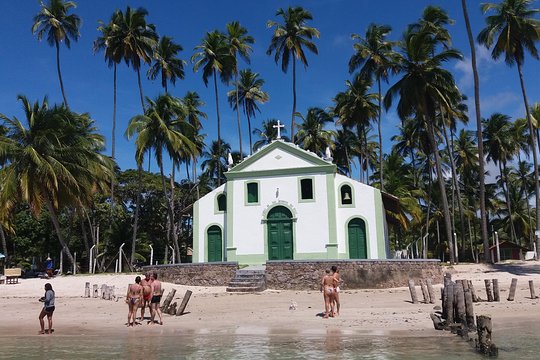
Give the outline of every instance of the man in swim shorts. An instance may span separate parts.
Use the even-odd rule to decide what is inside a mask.
[[[144,320],[145,308],[148,307],[151,314],[151,306],[152,290],[150,282],[151,282],[150,273],[146,272],[148,273],[145,273],[145,279],[142,279],[140,284],[143,288],[143,297],[141,307],[141,320]]]
[[[143,297],[143,288],[140,284],[141,280],[140,276],[135,277],[135,283],[128,286],[126,297],[126,302],[129,308],[128,314],[128,318],[127,327],[137,325],[136,320],[136,312],[141,301]]]
[[[160,307],[160,303],[163,292],[161,286],[161,281],[157,280],[158,276],[154,271],[151,276],[151,284],[152,293],[151,304],[151,317],[150,324],[153,325],[155,324],[155,316],[157,312],[159,319],[159,325],[163,325],[162,315]]]

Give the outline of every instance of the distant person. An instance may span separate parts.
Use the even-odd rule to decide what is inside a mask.
[[[50,257],[47,257],[46,262],[45,260],[45,264],[46,274],[47,274],[49,278],[53,277],[54,262],[53,261]]]
[[[163,291],[161,285],[161,281],[157,280],[158,276],[154,271],[151,276],[151,287],[152,291],[151,306],[151,317],[150,324],[153,325],[155,324],[155,316],[157,312],[159,319],[159,325],[163,325],[162,315],[160,307],[160,302],[162,297]]]
[[[40,325],[41,329],[39,334],[46,334],[44,333],[52,334],[53,330],[52,325],[52,318],[55,308],[55,293],[50,283],[46,283],[44,287],[45,289],[45,293],[44,297],[40,298],[39,301],[45,303],[40,313],[39,318]],[[48,322],[48,330],[46,331],[44,327],[45,326],[44,321],[44,316],[47,316]]]
[[[340,300],[339,296],[340,290],[340,285],[342,281],[337,266],[335,266],[335,265],[331,267],[331,271],[333,272],[333,276],[335,280],[335,287],[334,300],[336,311],[336,313],[339,317],[340,311]]]
[[[146,272],[148,273],[145,273],[145,279],[142,279],[140,283],[143,288],[143,295],[141,307],[141,320],[144,320],[145,308],[148,307],[151,314],[151,303],[152,293],[151,280],[150,273]]]
[[[332,274],[330,269],[326,269],[325,274],[321,280],[321,291],[323,292],[323,296],[325,304],[325,313],[324,318],[328,318],[330,313],[333,317],[334,311],[334,303],[335,283],[335,279]]]
[[[143,288],[140,284],[141,280],[140,276],[135,277],[135,283],[128,286],[126,297],[126,302],[128,305],[129,310],[128,311],[128,319],[127,326],[134,326],[139,323],[136,323],[136,314],[138,307],[142,300],[143,296]]]

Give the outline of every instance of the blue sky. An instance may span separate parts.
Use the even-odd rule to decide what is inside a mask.
[[[466,61],[447,64],[462,92],[469,96],[471,119],[469,128],[474,129],[473,84],[469,60],[470,56],[460,1],[389,0],[373,1],[368,0],[254,1],[170,1],[79,0],[75,11],[83,20],[79,42],[73,42],[70,50],[61,46],[61,65],[66,95],[73,111],[89,112],[110,146],[112,113],[113,73],[105,64],[102,53],[92,54],[92,44],[98,35],[98,20],[108,21],[114,10],[143,6],[149,11],[147,21],[156,25],[159,35],[170,36],[184,48],[179,57],[187,61],[186,78],[169,87],[169,93],[181,97],[188,91],[197,91],[206,104],[203,110],[209,115],[203,131],[208,134],[207,143],[216,137],[216,119],[213,86],[205,87],[200,72],[194,73],[189,59],[207,31],[218,29],[224,31],[227,22],[238,20],[255,39],[250,64],[240,63],[241,68],[249,67],[266,81],[264,88],[270,95],[270,102],[260,106],[261,112],[253,121],[253,127],[257,128],[262,120],[277,118],[289,126],[292,103],[292,69],[286,75],[266,52],[273,31],[265,26],[268,19],[279,20],[274,14],[279,7],[302,6],[312,13],[313,21],[309,24],[319,29],[322,38],[315,40],[319,52],[318,56],[308,53],[309,68],[299,67],[297,79],[298,111],[305,113],[307,108],[314,106],[325,108],[331,105],[335,93],[344,90],[344,81],[351,78],[347,66],[350,57],[353,53],[351,33],[363,34],[370,23],[387,24],[392,26],[391,39],[397,40],[406,26],[419,18],[426,5],[442,6],[456,22],[450,29],[454,46],[463,52]],[[15,99],[18,94],[26,95],[33,101],[48,96],[50,103],[60,103],[62,99],[56,71],[55,52],[45,41],[39,42],[31,32],[33,16],[39,11],[39,2],[34,0],[10,2],[0,14],[3,37],[3,49],[1,59],[0,112],[7,116],[23,118],[20,103]],[[524,111],[516,68],[509,68],[502,62],[494,62],[486,49],[479,47],[477,52],[481,84],[482,117],[487,117],[496,111],[515,117],[523,117]],[[117,161],[122,169],[135,168],[133,140],[128,142],[123,136],[128,120],[141,112],[136,73],[122,63],[118,70]],[[229,106],[225,94],[233,87],[219,84],[220,108],[222,119],[222,138],[238,150],[236,116]],[[536,84],[539,75],[540,63],[527,56],[524,73],[530,104],[540,100],[540,92]],[[391,109],[383,118],[385,151],[389,150],[391,136],[397,133],[398,118]],[[480,2],[468,0],[469,14],[475,36],[484,25],[484,18],[480,11]],[[162,92],[160,80],[151,81],[143,77],[143,90],[145,95],[153,98]],[[248,143],[247,128],[244,132],[244,144]],[[155,162],[151,171],[158,171]],[[141,69],[144,76],[148,67]]]

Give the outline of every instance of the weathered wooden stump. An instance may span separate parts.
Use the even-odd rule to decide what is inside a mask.
[[[176,292],[176,289],[173,288],[169,293],[166,298],[161,307],[162,312],[167,313],[168,313],[169,304],[170,304],[173,299]]]
[[[87,298],[91,297],[90,296],[90,282],[86,282],[85,285],[85,293],[84,297]]]
[[[456,283],[454,286],[454,291],[456,303],[455,310],[456,308],[457,317],[456,322],[460,323],[466,327],[467,326],[466,313],[465,299],[464,295],[464,291],[461,283]]]
[[[428,290],[430,301],[430,303],[434,304],[436,300],[435,296],[435,292],[432,284],[432,280],[433,279],[429,278],[427,280],[426,278],[426,283]]]
[[[413,304],[417,304],[418,302],[417,294],[416,293],[415,284],[413,279],[408,280],[408,284],[411,296],[412,302]]]
[[[493,287],[493,294],[494,300],[495,302],[499,302],[500,300],[499,288],[498,279],[492,279]]]
[[[187,290],[181,303],[177,310],[176,315],[178,316],[183,314],[186,307],[189,301],[193,291]]]
[[[536,299],[539,297],[535,295],[534,284],[533,285],[533,280],[529,280],[529,286],[531,297],[531,299]]]
[[[420,284],[423,297],[424,301],[426,304],[431,302],[430,300],[430,296],[428,292],[427,287],[424,280],[420,280]]]
[[[466,289],[464,290],[464,294],[466,313],[466,319],[467,327],[470,329],[475,329],[475,325],[474,310],[472,295],[471,289]]]
[[[170,315],[175,315],[177,310],[177,303],[175,302],[173,303],[168,307],[167,312]]]
[[[106,284],[102,284],[101,287],[101,298],[104,299],[105,299],[107,286]]]
[[[446,324],[442,319],[440,315],[434,313],[430,313],[430,318],[432,319],[434,327],[437,330],[441,330],[445,329],[446,325]]]
[[[99,296],[98,290],[98,286],[97,284],[93,284],[93,296],[94,298],[98,298]]]
[[[444,291],[444,306],[443,310],[447,325],[453,324],[455,320],[454,315],[454,287],[452,282],[451,282],[445,286]]]
[[[509,293],[507,300],[509,301],[513,301],[514,299],[516,289],[517,285],[517,279],[515,278],[513,278],[511,282],[511,285]]]
[[[487,279],[484,280],[486,292],[488,302],[493,302],[493,296],[491,288],[491,280]]]
[[[467,281],[468,287],[471,291],[471,295],[472,295],[473,302],[479,302],[481,299],[476,295],[474,287],[471,280],[469,280]]]
[[[477,331],[478,337],[476,345],[477,350],[481,353],[489,356],[494,357],[498,356],[498,349],[495,344],[492,343],[492,327],[491,316],[481,315],[477,317]]]

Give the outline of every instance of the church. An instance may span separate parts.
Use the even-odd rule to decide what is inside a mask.
[[[269,260],[371,259],[387,259],[389,255],[383,195],[380,190],[339,174],[328,151],[324,158],[280,139],[278,133],[278,138],[238,164],[230,167],[226,174],[227,182],[201,198],[193,206],[193,263],[235,261],[240,264],[257,265],[264,264]]]

